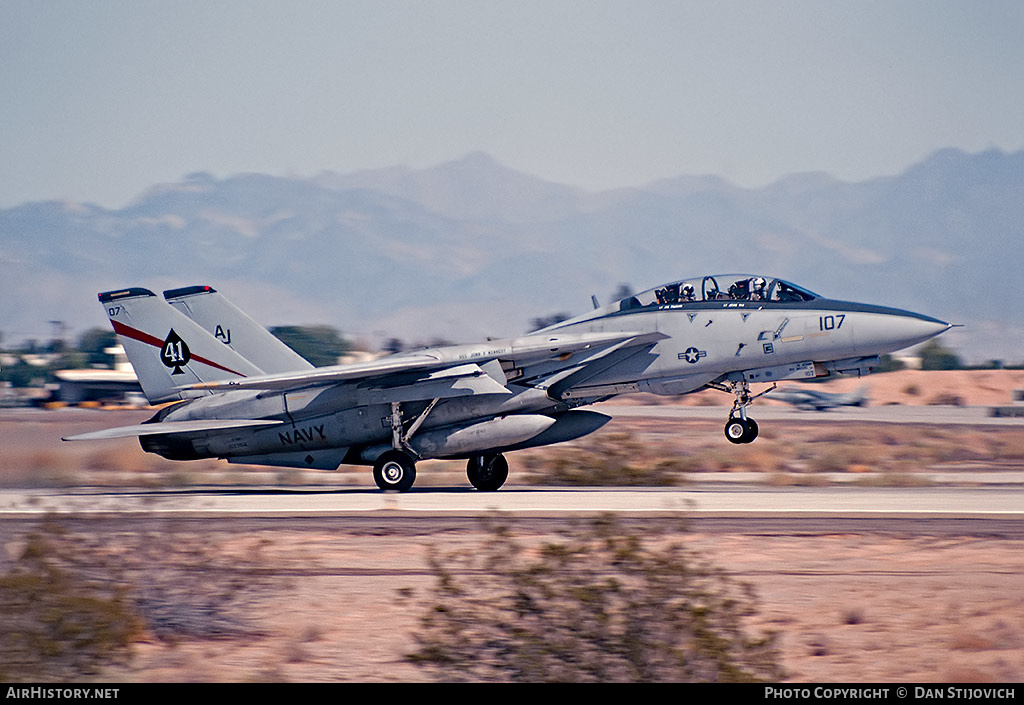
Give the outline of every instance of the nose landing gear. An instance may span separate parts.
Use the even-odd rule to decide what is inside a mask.
[[[724,430],[726,438],[734,444],[744,444],[753,442],[758,435],[758,426],[756,422],[746,416],[746,407],[750,405],[753,400],[775,389],[777,384],[772,384],[769,388],[755,395],[751,395],[748,382],[744,379],[737,381],[730,381],[729,386],[713,383],[707,386],[723,391],[733,393],[736,398]]]

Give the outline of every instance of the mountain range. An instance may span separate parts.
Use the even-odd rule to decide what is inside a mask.
[[[759,189],[740,188],[717,176],[678,176],[641,187],[592,192],[513,171],[481,152],[423,170],[401,167],[300,177],[241,174],[219,179],[204,172],[149,188],[125,208],[110,210],[89,203],[33,202],[0,211],[0,329],[8,340],[47,337],[48,322],[62,321],[75,331],[106,324],[95,293],[127,286],[143,286],[154,290],[210,283],[266,325],[327,323],[359,338],[395,337],[427,343],[437,338],[460,341],[524,333],[533,317],[585,311],[595,293],[602,304],[624,283],[637,291],[671,280],[711,273],[751,272],[781,277],[832,298],[893,305],[963,324],[942,339],[968,360],[1024,361],[1024,310],[1019,301],[1024,264],[1024,152],[991,150],[975,154],[944,148],[897,175],[850,183],[819,173],[796,174]]]

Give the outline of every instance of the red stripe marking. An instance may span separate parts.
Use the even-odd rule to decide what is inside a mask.
[[[117,321],[111,320],[112,325],[115,333],[161,349],[164,341],[142,331],[133,328]],[[246,377],[246,375],[231,369],[198,355],[192,354],[190,359],[214,368],[242,377]]]

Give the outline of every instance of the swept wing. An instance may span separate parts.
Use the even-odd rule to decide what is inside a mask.
[[[545,334],[472,345],[451,346],[427,350],[413,354],[392,356],[369,362],[319,368],[309,371],[212,381],[190,385],[184,389],[223,391],[247,389],[264,390],[289,390],[351,382],[394,386],[425,385],[447,375],[479,379],[484,390],[473,393],[504,393],[505,380],[497,378],[497,370],[506,368],[504,363],[516,367],[554,362],[553,370],[575,367],[580,362],[573,358],[581,353],[593,353],[605,348],[633,347],[651,344],[666,336],[659,333],[626,333]],[[489,377],[495,385],[488,385],[483,376]],[[490,365],[494,360],[502,364],[501,368]],[[423,394],[418,398],[429,398],[431,394]]]

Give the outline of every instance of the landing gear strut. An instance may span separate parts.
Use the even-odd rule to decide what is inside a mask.
[[[477,489],[483,491],[494,491],[500,488],[507,479],[509,468],[507,461],[501,453],[494,455],[481,455],[470,457],[467,466],[467,476],[472,485]]]
[[[407,429],[403,416],[400,402],[391,402],[390,424],[392,431],[392,450],[386,451],[377,458],[373,466],[373,476],[376,484],[382,490],[387,491],[408,492],[412,487],[416,479],[415,461],[419,456],[410,444],[411,439],[440,399],[435,397],[409,424]]]
[[[742,444],[751,443],[758,435],[758,426],[756,422],[746,416],[746,407],[750,405],[753,400],[775,389],[777,385],[773,383],[771,387],[755,395],[750,394],[749,383],[744,379],[729,382],[729,387],[717,384],[707,385],[722,391],[732,392],[736,398],[724,430],[726,438],[734,444]]]

